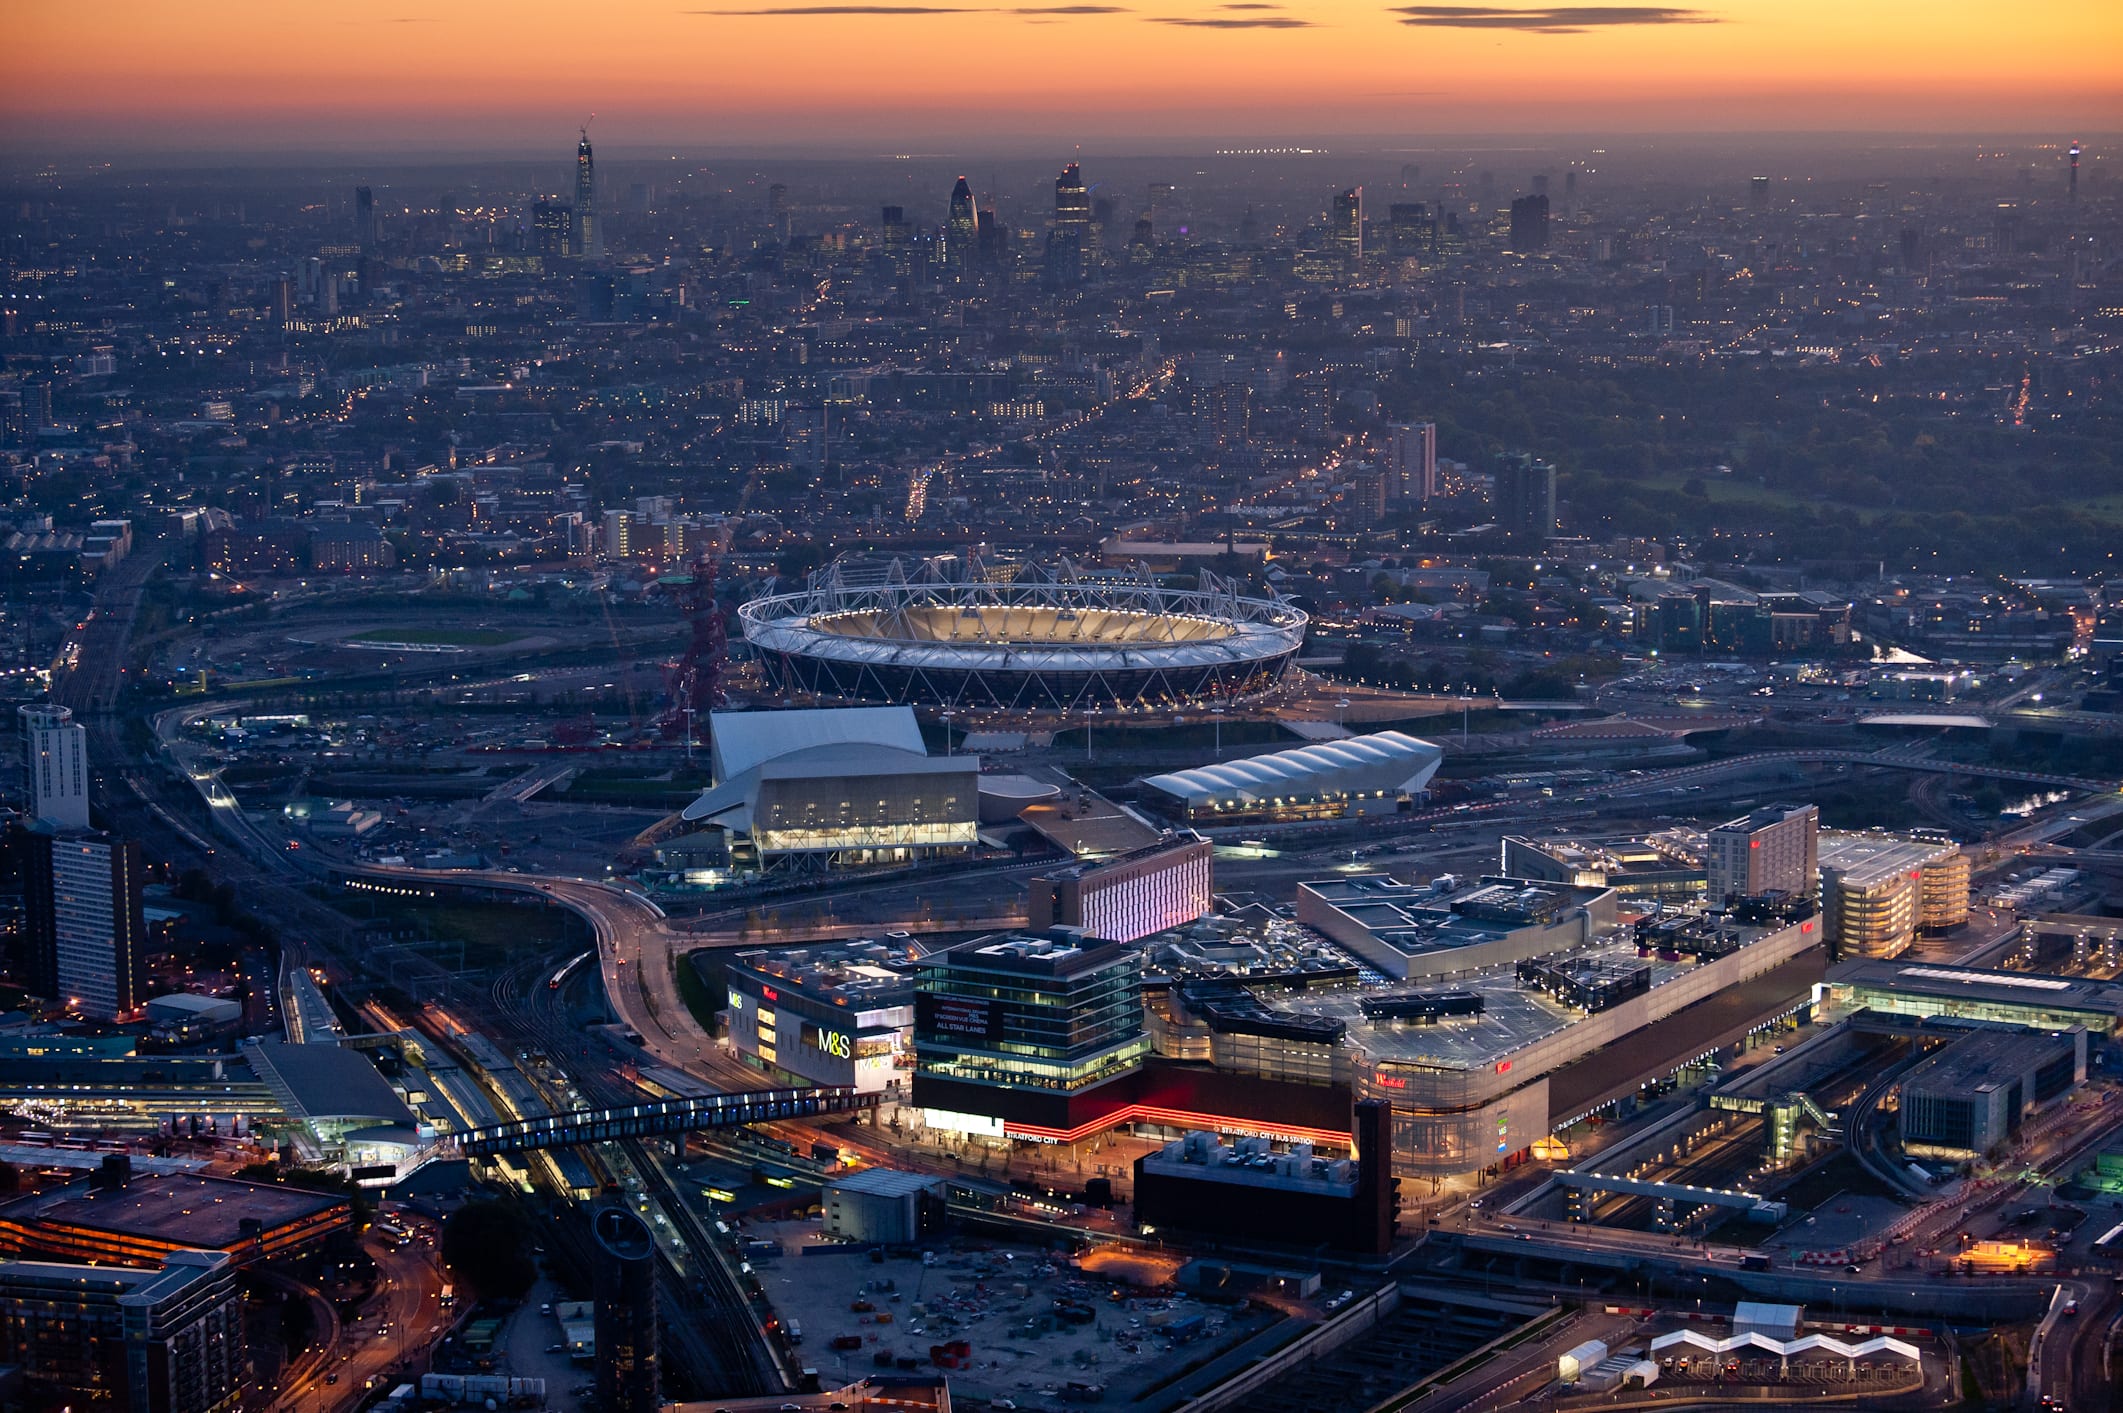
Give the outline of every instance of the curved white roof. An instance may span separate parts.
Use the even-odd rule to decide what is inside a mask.
[[[1439,746],[1394,730],[1340,740],[1311,744],[1290,750],[1148,777],[1141,783],[1199,806],[1217,802],[1250,803],[1269,798],[1421,788],[1434,773],[1443,756]]]
[[[887,748],[917,755],[927,754],[912,708],[904,706],[883,707],[712,712],[710,718],[712,768],[717,782],[729,780],[768,761],[825,746],[850,745]]]

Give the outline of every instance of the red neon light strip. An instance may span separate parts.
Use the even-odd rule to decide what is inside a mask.
[[[1046,1138],[1063,1143],[1074,1143],[1095,1133],[1130,1122],[1145,1121],[1176,1126],[1212,1129],[1220,1126],[1249,1127],[1267,1135],[1339,1146],[1347,1145],[1353,1136],[1347,1132],[1316,1129],[1302,1126],[1275,1124],[1132,1103],[1104,1118],[1088,1122],[1067,1130],[1006,1121],[1003,1125],[1005,1136]]]

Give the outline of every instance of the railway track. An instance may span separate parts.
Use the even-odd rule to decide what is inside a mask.
[[[790,1385],[719,1242],[685,1201],[649,1143],[637,1140],[618,1144],[628,1170],[640,1180],[643,1194],[659,1207],[691,1257],[690,1270],[681,1270],[666,1257],[658,1262],[667,1356],[681,1365],[699,1391],[709,1396],[753,1396],[784,1392]],[[639,1102],[640,1093],[594,1063],[582,1063],[582,1035],[572,1022],[570,1006],[595,969],[580,970],[556,990],[546,981],[569,948],[563,947],[511,966],[493,977],[487,996],[496,1028],[534,1045],[565,1073],[587,1105],[616,1106]],[[611,1188],[621,1186],[615,1166],[594,1146],[579,1150],[594,1173]],[[567,1107],[566,1098],[547,1095],[555,1107]]]

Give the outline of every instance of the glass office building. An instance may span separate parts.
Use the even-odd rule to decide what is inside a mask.
[[[1131,946],[1091,941],[1075,928],[1055,927],[1043,935],[1008,934],[978,939],[928,956],[918,963],[915,1001],[916,1103],[947,1112],[963,1107],[963,1085],[1064,1099],[1129,1073],[1148,1051],[1141,998],[1142,954]]]

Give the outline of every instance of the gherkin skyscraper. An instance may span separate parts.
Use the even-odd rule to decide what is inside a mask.
[[[954,268],[962,271],[970,267],[974,258],[978,226],[974,195],[966,177],[960,176],[950,197],[947,233],[947,257]]]

